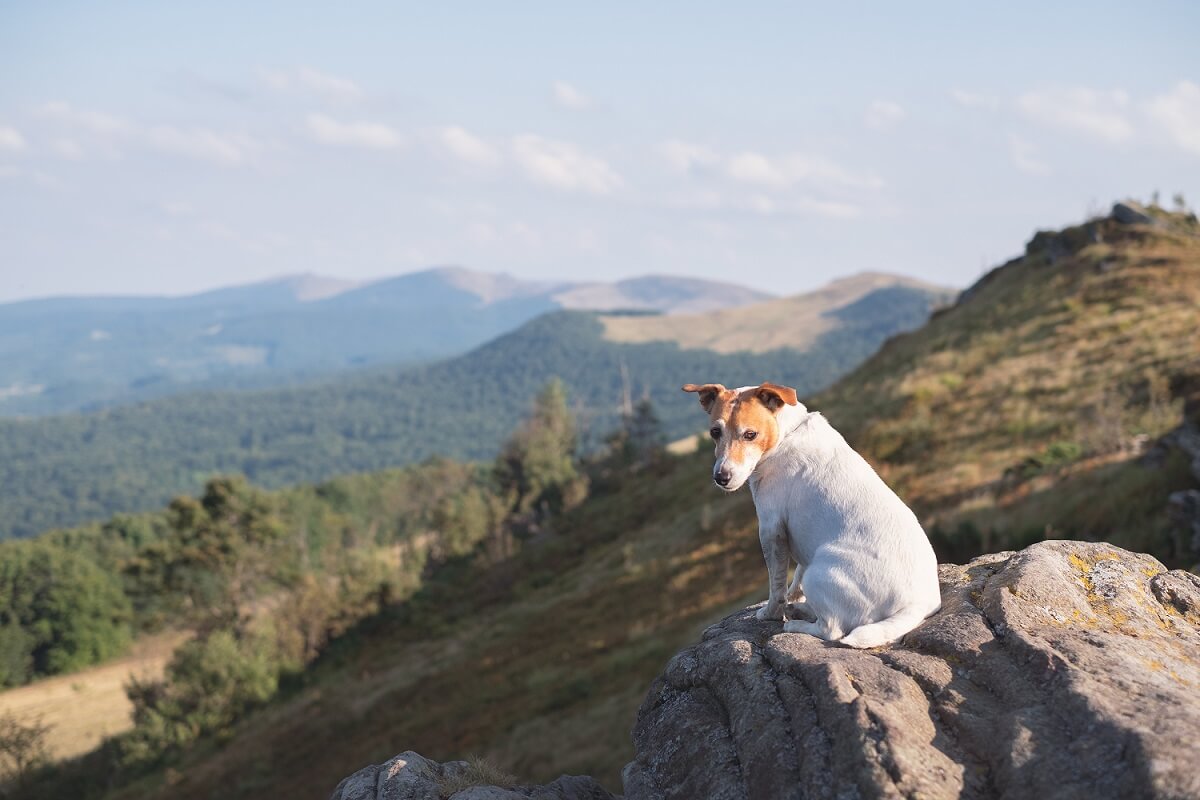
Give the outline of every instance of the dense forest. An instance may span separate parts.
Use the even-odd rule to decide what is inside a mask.
[[[810,393],[828,385],[875,351],[888,337],[923,323],[934,299],[925,291],[897,287],[879,290],[835,312],[839,324],[804,352],[786,349],[757,354],[681,349],[673,343],[619,344],[603,339],[601,323],[589,312],[558,312],[542,316],[464,356],[429,366],[358,373],[356,377],[296,388],[254,392],[198,393],[78,416],[0,421],[0,485],[5,493],[0,509],[0,537],[27,537],[48,529],[153,508],[179,493],[196,494],[214,474],[237,473],[264,487],[278,487],[416,463],[433,456],[463,459],[490,458],[528,408],[528,400],[551,376],[559,376],[570,391],[585,450],[618,422],[623,393],[650,398],[661,412],[666,435],[680,438],[696,427],[691,407],[676,395],[682,382],[715,379],[733,386],[770,379]]]
[[[36,791],[69,792],[79,797],[171,761],[199,737],[219,735],[247,712],[266,701],[349,626],[414,593],[433,570],[460,562],[487,566],[510,558],[522,541],[548,532],[560,516],[624,475],[653,465],[663,459],[661,427],[649,401],[641,401],[607,437],[603,453],[581,461],[576,427],[561,383],[555,380],[541,389],[527,418],[510,435],[491,464],[464,464],[441,460],[381,473],[341,478],[319,485],[268,493],[235,476],[211,479],[200,498],[178,497],[160,512],[116,516],[104,524],[54,532],[34,539],[0,543],[0,686],[19,685],[37,677],[73,671],[120,654],[136,635],[168,628],[192,634],[176,651],[163,682],[134,682],[126,689],[134,705],[134,727],[82,761],[34,775]]]

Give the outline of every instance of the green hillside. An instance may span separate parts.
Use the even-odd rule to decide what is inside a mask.
[[[694,428],[695,419],[675,403],[678,386],[702,374],[722,374],[730,381],[755,382],[770,374],[810,392],[827,385],[871,354],[890,335],[919,326],[927,317],[935,296],[920,290],[896,287],[879,290],[833,312],[837,324],[803,352],[785,349],[755,354],[719,354],[663,342],[620,344],[604,340],[602,324],[586,311],[548,314],[464,356],[430,366],[368,372],[321,384],[267,391],[192,394],[79,416],[0,421],[0,536],[30,536],[42,530],[159,506],[177,493],[198,493],[206,478],[217,473],[243,473],[259,486],[276,487],[414,463],[431,456],[467,459],[488,458],[528,408],[529,398],[552,376],[565,381],[591,440],[614,427],[625,379],[634,398],[648,394],[663,411],[668,434],[682,437]]]

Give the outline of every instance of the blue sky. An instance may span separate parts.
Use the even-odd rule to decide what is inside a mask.
[[[1070,223],[1125,196],[1200,199],[1200,9],[1196,3],[808,4],[341,3],[6,3],[0,4],[0,301],[53,294],[182,293],[302,271],[364,279],[449,263],[532,278],[609,279],[648,273],[674,273],[729,280],[780,293],[798,292],[855,271],[884,269],[960,286],[1019,251],[1035,228]]]

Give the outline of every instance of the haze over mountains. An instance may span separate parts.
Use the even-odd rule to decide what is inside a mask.
[[[827,303],[798,299],[787,322],[797,334],[795,347],[784,337],[762,352],[722,352],[681,342],[668,332],[650,341],[612,342],[597,312],[565,310],[542,314],[464,354],[433,363],[352,370],[308,384],[253,391],[193,392],[81,415],[0,420],[0,480],[6,498],[0,509],[0,537],[33,535],[48,528],[156,506],[177,494],[199,492],[205,478],[216,473],[243,473],[259,484],[274,487],[417,462],[430,457],[488,459],[527,411],[530,400],[548,380],[562,379],[593,446],[619,423],[623,396],[652,398],[669,435],[679,438],[696,429],[694,410],[677,402],[678,386],[708,374],[747,384],[770,376],[808,393],[826,386],[874,352],[889,336],[919,326],[950,294],[902,285],[878,287],[872,278],[869,291],[825,293]],[[511,320],[553,298],[545,292],[521,295],[527,286],[494,279],[475,283],[473,292],[451,284],[444,272],[407,277],[405,290],[373,292],[370,303],[354,301],[355,289],[318,302],[328,308],[346,305],[346,325],[371,317],[394,327],[398,335],[439,313],[452,321],[471,323],[471,309],[454,317],[452,300],[486,297]],[[644,279],[633,284],[641,293],[620,298],[690,308],[717,302],[700,291],[714,288],[702,282],[678,284],[672,279]],[[426,298],[444,297],[422,309],[405,306],[413,281],[424,281]],[[296,311],[296,341],[321,342]],[[720,310],[688,317],[688,327],[713,327]],[[779,336],[781,320],[763,314],[762,336]],[[713,289],[724,298],[750,295],[734,286]],[[599,292],[612,300],[612,288]],[[799,336],[820,328],[820,335]]]
[[[610,283],[538,282],[447,266],[363,283],[312,275],[300,275],[180,297],[57,297],[0,305],[0,415],[40,415],[101,408],[199,388],[262,387],[282,385],[352,367],[423,362],[456,355],[512,329],[539,314],[559,309],[701,312],[762,301],[771,296],[744,287],[674,276],[647,276]]]

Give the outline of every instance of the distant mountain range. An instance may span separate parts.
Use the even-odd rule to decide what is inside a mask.
[[[102,408],[200,388],[262,388],[289,384],[353,367],[427,362],[462,353],[516,327],[542,313],[561,309],[650,311],[668,313],[703,312],[764,301],[771,296],[744,287],[682,277],[649,276],[610,283],[538,282],[448,266],[364,283],[312,275],[300,275],[181,297],[64,297],[0,304],[0,416],[41,415]]]
[[[685,347],[669,337],[639,342],[618,342],[607,339],[602,314],[565,310],[544,314],[466,354],[432,364],[359,370],[313,384],[260,391],[195,392],[87,414],[0,421],[0,536],[28,536],[45,529],[158,506],[175,494],[196,492],[213,473],[244,473],[257,483],[273,487],[417,462],[430,457],[489,458],[528,410],[532,396],[551,378],[561,378],[592,444],[617,425],[623,394],[652,397],[670,437],[686,436],[700,423],[693,404],[679,402],[682,383],[718,379],[733,385],[772,378],[809,393],[827,385],[873,353],[889,336],[921,325],[946,294],[892,284],[840,304],[825,306],[821,334],[761,352],[720,353],[704,347]],[[347,291],[319,302],[347,302],[353,292]],[[387,309],[386,293],[376,292],[376,300]],[[710,326],[719,322],[694,318],[695,325]],[[765,326],[777,324],[772,316],[763,316]]]

